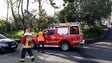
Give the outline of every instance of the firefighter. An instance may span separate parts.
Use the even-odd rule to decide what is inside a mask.
[[[41,29],[39,33],[38,31],[37,37],[38,41],[38,46],[37,50],[39,53],[40,49],[40,45],[42,45],[41,52],[45,53],[44,52],[44,42],[45,38],[44,34],[42,30]]]
[[[22,45],[22,50],[21,55],[20,62],[24,62],[25,60],[25,55],[27,51],[31,59],[31,61],[34,61],[35,57],[34,57],[31,49],[32,45],[31,47],[32,41],[32,35],[30,31],[30,29],[26,29],[24,36],[23,36],[21,41]]]

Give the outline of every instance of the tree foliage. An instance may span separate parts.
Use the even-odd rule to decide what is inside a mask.
[[[57,17],[52,16],[48,16],[45,9],[43,9],[42,4],[43,6],[45,1],[46,2],[50,5],[56,9],[58,8],[55,3],[54,0],[32,0],[35,2],[33,3],[38,2],[39,4],[37,8],[38,9],[35,9],[31,11],[29,11],[29,7],[31,2],[31,0],[4,0],[7,1],[8,6],[6,10],[11,9],[12,13],[12,16],[10,16],[10,24],[7,22],[1,21],[5,24],[1,24],[4,26],[0,26],[2,29],[5,25],[7,28],[7,30],[9,26],[10,28],[8,29],[13,30],[22,29],[24,30],[29,27],[30,28],[35,31],[37,31],[41,28],[42,28],[46,29],[45,28],[49,27],[50,24],[57,22],[73,22],[77,21],[86,23],[90,26],[92,26],[96,24],[96,22],[100,24],[101,22],[101,18],[109,18],[111,12],[111,8],[112,2],[109,2],[109,0],[63,0],[64,2],[63,6],[64,8],[65,9],[61,10],[57,16]],[[24,1],[26,1],[27,2],[25,6]],[[6,20],[8,21],[8,17]],[[22,7],[27,6],[24,8]],[[55,19],[58,18],[59,20]],[[8,14],[8,11],[7,12]]]
[[[111,12],[111,5],[109,1],[110,0],[63,0],[67,6],[66,5],[62,11],[61,11],[59,15],[61,15],[59,17],[61,22],[66,22],[66,20],[70,22],[73,21],[71,22],[77,21],[81,22],[85,22],[89,25],[94,25],[96,21],[99,23],[101,23],[101,18],[108,18],[110,16]]]
[[[74,2],[70,3],[66,6],[68,7],[66,7],[60,12],[59,17],[60,21],[63,22],[69,21],[70,22],[74,22],[77,17],[76,15],[75,17],[76,13],[75,15],[76,11],[76,7],[74,7],[74,3],[72,3]]]
[[[1,18],[0,19],[0,33],[8,32],[6,31],[9,30],[9,32],[11,27],[9,25],[11,24],[5,20]],[[8,27],[8,28],[7,29],[7,27]]]
[[[82,4],[81,8],[82,6],[82,10],[84,15],[83,17],[85,21],[86,20],[88,23],[89,24],[93,24],[93,26],[96,19],[98,22],[101,22],[101,18],[108,18],[110,16],[111,12],[111,6],[108,0],[91,0],[89,1],[90,0],[86,1]],[[89,23],[89,21],[90,21],[90,22]]]

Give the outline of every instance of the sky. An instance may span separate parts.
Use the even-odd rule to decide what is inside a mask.
[[[51,5],[50,7],[49,2],[45,2],[48,0],[44,1],[46,0],[42,0],[42,5],[43,3],[42,8],[46,10],[47,14],[53,16],[55,11],[59,11],[64,8],[63,7],[62,4],[63,6],[63,1],[61,0],[54,0],[55,3],[56,1],[56,5],[60,8],[58,9],[54,9]],[[0,18],[6,18],[7,14],[7,6],[5,2],[3,1],[5,0],[0,0]],[[31,11],[33,9],[37,9],[38,10],[38,3],[35,3],[31,4],[30,2],[29,6],[29,10]],[[9,11],[9,15],[12,15],[11,12],[10,8]],[[26,4],[26,0],[23,1],[25,1],[24,4]],[[34,1],[32,0],[29,1],[32,2]],[[24,8],[26,8],[25,5]],[[38,12],[39,11],[37,11],[37,12]]]
[[[3,18],[7,15],[6,6],[5,2],[2,0],[0,0],[0,17],[4,17]]]

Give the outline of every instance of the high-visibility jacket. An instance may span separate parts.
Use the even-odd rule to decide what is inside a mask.
[[[38,41],[44,41],[44,36],[43,32],[39,32],[38,35]]]
[[[27,36],[23,36],[22,41],[21,41],[23,45],[21,46],[24,48],[31,48],[32,47],[31,45],[32,41],[31,43],[32,40],[32,37],[30,36],[31,37]]]

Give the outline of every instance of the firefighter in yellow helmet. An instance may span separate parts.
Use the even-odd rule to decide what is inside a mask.
[[[29,55],[31,59],[31,61],[34,61],[35,57],[33,55],[31,48],[32,48],[31,43],[32,45],[32,35],[30,31],[30,29],[26,29],[24,36],[22,38],[22,42],[21,40],[22,46],[22,50],[21,55],[20,62],[24,62],[26,60],[24,59],[25,57],[26,52],[28,52]]]
[[[42,30],[41,29],[39,33],[38,31],[37,37],[38,41],[38,48],[37,49],[39,53],[40,50],[40,45],[42,45],[41,52],[44,52],[44,44],[45,38],[44,34]]]

